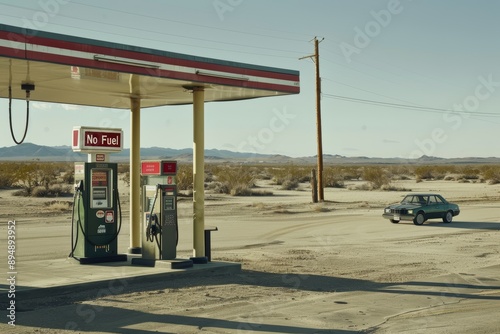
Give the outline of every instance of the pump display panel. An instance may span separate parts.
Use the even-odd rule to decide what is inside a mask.
[[[91,208],[110,208],[112,201],[111,185],[112,175],[112,169],[99,169],[95,168],[91,170]]]

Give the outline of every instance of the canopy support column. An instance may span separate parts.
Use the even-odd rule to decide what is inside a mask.
[[[141,229],[140,200],[140,175],[141,171],[140,148],[140,107],[139,80],[137,76],[131,74],[130,83],[130,90],[131,94],[130,98],[131,106],[130,129],[130,215],[130,242],[129,253],[134,254],[141,254]]]
[[[194,184],[193,199],[193,260],[205,258],[204,231],[205,224],[204,221],[204,87],[193,87],[193,144],[193,180]]]

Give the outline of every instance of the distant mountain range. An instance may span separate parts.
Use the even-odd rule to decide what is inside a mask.
[[[30,161],[34,160],[45,161],[87,161],[87,154],[73,152],[70,146],[44,146],[31,143],[24,143],[19,145],[0,148],[0,161]],[[500,163],[500,158],[493,157],[487,158],[456,158],[450,159],[426,156],[425,155],[417,159],[364,157],[348,157],[339,155],[323,154],[323,160],[324,164],[403,164],[407,163],[414,164],[490,164]],[[300,157],[296,158],[283,155],[262,154],[228,151],[230,150],[205,149],[205,162],[268,163],[317,164],[317,156]],[[192,148],[177,149],[154,147],[141,148],[141,159],[172,159],[181,162],[192,162],[193,157]],[[124,149],[123,151],[110,154],[110,161],[129,161],[130,149]]]

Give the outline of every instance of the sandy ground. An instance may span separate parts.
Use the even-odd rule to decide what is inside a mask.
[[[240,274],[211,277],[194,277],[147,284],[125,284],[114,293],[102,296],[93,291],[78,291],[68,296],[48,296],[42,300],[24,301],[16,328],[0,327],[1,332],[24,333],[69,333],[71,328],[83,333],[317,333],[500,333],[498,315],[500,281],[489,282],[492,299],[468,298],[468,294],[452,289],[465,288],[478,280],[480,270],[499,264],[500,186],[481,183],[459,183],[455,181],[430,181],[417,183],[413,180],[399,181],[394,185],[413,191],[437,192],[461,206],[462,212],[447,229],[437,220],[418,226],[408,223],[392,224],[380,217],[385,205],[399,201],[407,192],[365,191],[326,188],[324,203],[312,205],[310,187],[305,183],[298,191],[283,191],[268,183],[258,183],[262,189],[273,191],[274,196],[250,197],[235,197],[206,193],[206,225],[218,225],[219,231],[213,234],[213,261],[241,262],[243,270]],[[69,245],[69,212],[55,211],[47,204],[55,199],[31,199],[12,197],[10,190],[0,190],[0,219],[2,235],[8,220],[22,221],[26,229],[26,241],[19,240],[19,257],[32,260],[67,256]],[[192,204],[190,198],[179,198],[180,239],[178,250],[179,257],[189,257],[191,253],[191,226]],[[121,251],[125,252],[128,246],[128,207],[127,188],[121,187],[125,223],[119,240]],[[399,291],[412,287],[411,293],[401,295],[388,293],[391,289]],[[428,285],[445,288],[438,293],[425,292]],[[28,240],[31,232],[36,235],[42,229],[45,236]],[[30,247],[34,239],[43,245],[42,249]],[[404,298],[413,298],[410,310]],[[6,258],[2,253],[0,260],[3,269]],[[383,297],[373,297],[383,289]],[[72,201],[72,197],[57,200]]]

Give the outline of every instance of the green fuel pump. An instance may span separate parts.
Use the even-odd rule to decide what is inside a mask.
[[[142,226],[142,257],[132,259],[132,264],[155,266],[156,260],[167,260],[170,264],[172,269],[191,267],[193,264],[191,260],[182,260],[177,258],[177,247],[179,236],[178,228],[177,205],[177,187],[175,183],[176,179],[177,161],[143,161],[141,164],[141,172],[143,184],[142,191],[142,217],[143,221]]]
[[[73,151],[89,153],[88,162],[75,162],[75,190],[72,217],[71,244],[71,251],[69,256],[78,260],[81,264],[105,262],[127,261],[127,254],[118,254],[118,237],[122,223],[122,218],[118,188],[118,175],[117,164],[109,162],[106,152],[111,152],[121,150],[121,141],[122,131],[118,129],[75,127],[73,131]]]
[[[70,256],[79,260],[81,264],[89,263],[104,262],[127,261],[126,255],[119,255],[117,249],[117,240],[122,224],[121,210],[117,185],[117,163],[75,163],[75,197],[72,221],[72,248]]]

